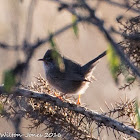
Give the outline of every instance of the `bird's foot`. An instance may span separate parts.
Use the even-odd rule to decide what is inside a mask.
[[[62,96],[58,95],[55,91],[54,95],[58,98],[63,101],[63,100]]]
[[[79,93],[78,102],[77,100],[77,105],[80,105],[81,103],[80,97],[81,95]]]

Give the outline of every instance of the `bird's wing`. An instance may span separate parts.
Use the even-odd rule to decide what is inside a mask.
[[[86,78],[81,75],[76,73],[68,73],[67,75],[66,73],[65,79],[75,81],[87,81],[88,83],[88,80],[86,79],[84,79]]]
[[[58,75],[58,73],[53,73],[55,74],[51,75],[52,78],[58,80],[63,80],[76,81],[85,81],[90,82],[87,80],[79,74],[75,73],[65,73],[67,72],[63,73],[61,71]]]
[[[65,68],[65,70],[64,71],[60,71],[58,67],[56,67],[50,71],[52,72],[51,77],[54,79],[61,80],[76,81],[85,81],[90,82],[86,79],[85,78],[85,74],[84,76],[81,72],[81,66],[79,64],[68,59],[63,57]]]
[[[75,73],[81,73],[81,65],[75,62],[63,57],[64,62],[65,66],[65,70],[66,72]]]
[[[84,76],[81,75],[80,71],[72,70],[72,68],[68,68],[71,70],[64,69],[66,70],[64,72],[59,70],[56,68],[55,68],[51,70],[50,73],[51,78],[55,80],[55,79],[58,80],[62,80],[77,81],[89,81],[87,80],[86,80]]]
[[[64,58],[62,59],[64,59],[65,67],[66,68],[65,71],[65,79],[69,80],[78,81],[89,81],[85,79],[85,75],[82,74],[81,69],[81,65],[68,59]]]

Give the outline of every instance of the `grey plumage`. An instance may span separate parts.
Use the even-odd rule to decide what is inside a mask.
[[[92,74],[94,68],[97,63],[97,59],[96,62],[94,59],[89,62],[83,66],[82,66],[79,64],[64,57],[62,57],[59,53],[58,56],[59,57],[61,58],[65,68],[62,72],[56,63],[57,61],[57,57],[54,56],[57,56],[52,53],[57,53],[53,50],[48,50],[45,54],[43,59],[39,59],[43,61],[44,61],[45,72],[47,81],[55,88],[59,90],[59,91],[64,93],[65,94],[83,94],[88,87],[89,84],[91,80]]]

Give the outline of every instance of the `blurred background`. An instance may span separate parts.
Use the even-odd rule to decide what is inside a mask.
[[[0,0],[0,40],[1,44],[5,44],[9,46],[9,48],[4,47],[0,47],[0,84],[3,84],[3,77],[5,70],[7,70],[15,67],[17,63],[25,60],[25,55],[22,50],[22,46],[27,42],[34,44],[37,40],[47,38],[50,34],[67,25],[72,23],[72,15],[68,12],[66,10],[58,11],[58,3],[48,0]],[[60,52],[65,56],[70,59],[74,60],[82,65],[86,63],[97,56],[108,48],[108,43],[105,39],[103,35],[98,28],[92,25],[84,23],[78,23],[78,37],[76,37],[72,28],[71,28],[66,31],[55,37],[55,41]],[[106,108],[105,101],[110,106],[115,102],[119,101],[121,97],[124,100],[127,95],[131,99],[137,96],[139,92],[139,88],[135,86],[130,90],[119,90],[119,85],[116,85],[113,78],[108,66],[108,61],[106,56],[101,59],[93,73],[97,81],[93,81],[90,85],[85,94],[81,98],[81,103],[90,109],[100,112],[100,108],[105,111],[107,111],[107,106]],[[97,16],[104,20],[106,29],[108,29],[112,26],[119,30],[120,30],[120,25],[116,19],[118,16],[122,15],[128,18],[139,15],[138,13],[120,7],[109,3],[105,1],[99,3],[99,0],[89,1],[89,2],[92,7],[97,8],[96,13]],[[51,48],[50,43],[46,42],[39,46],[35,51],[29,63],[29,69],[26,77],[22,82],[23,85],[29,85],[33,82],[36,81],[35,76],[39,76],[39,72],[45,79],[44,69],[42,63],[37,61],[38,59],[43,57],[46,51]],[[4,119],[0,119],[0,133],[8,132],[12,132],[14,128],[13,127],[11,122]],[[29,123],[28,121],[23,120],[21,128],[22,133],[27,133],[29,130],[26,128]],[[116,35],[112,35],[118,43],[121,41],[121,37]],[[125,1],[117,0],[115,2],[122,3]],[[108,136],[104,135],[103,138],[108,140]],[[41,137],[36,139],[42,139]],[[18,46],[17,48],[14,46]]]

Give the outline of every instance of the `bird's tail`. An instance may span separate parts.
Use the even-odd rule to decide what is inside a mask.
[[[92,60],[88,62],[88,63],[83,66],[82,67],[82,72],[85,74],[89,72],[90,70],[91,69],[97,64],[98,60],[105,56],[107,52],[108,51],[105,51],[98,56]]]

